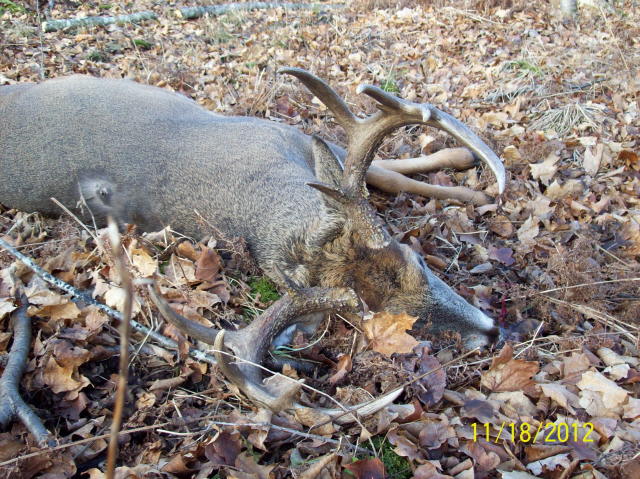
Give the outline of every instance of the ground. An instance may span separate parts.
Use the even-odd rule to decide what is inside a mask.
[[[161,320],[139,285],[135,319],[178,341],[181,353],[134,334],[130,372],[118,462],[120,477],[199,477],[260,478],[304,477],[487,478],[640,477],[640,407],[638,338],[640,261],[639,56],[640,13],[636,1],[589,2],[575,18],[565,18],[548,2],[501,1],[423,2],[359,1],[345,8],[271,9],[183,21],[173,14],[179,2],[56,2],[50,14],[55,19],[155,11],[158,21],[44,33],[38,28],[47,13],[32,2],[0,1],[0,84],[13,84],[78,73],[135,80],[181,92],[218,113],[256,116],[290,124],[340,144],[345,136],[324,108],[293,80],[275,74],[281,66],[302,67],[329,81],[357,112],[372,112],[373,103],[355,92],[359,83],[375,84],[408,100],[432,103],[468,124],[503,158],[508,174],[507,190],[499,198],[492,174],[479,168],[461,172],[439,172],[415,177],[440,185],[459,184],[485,190],[496,202],[479,207],[403,194],[392,196],[373,191],[371,199],[394,236],[423,255],[431,268],[470,301],[497,319],[510,342],[472,356],[464,356],[457,336],[432,336],[388,329],[399,321],[377,317],[378,327],[356,328],[336,317],[305,355],[325,365],[306,379],[310,385],[349,405],[404,386],[395,404],[356,424],[310,427],[327,418],[316,411],[268,415],[239,394],[216,368],[186,356],[188,338]],[[102,477],[118,372],[118,333],[112,319],[94,307],[74,303],[4,251],[0,251],[0,351],[11,348],[12,286],[24,282],[34,323],[34,339],[21,389],[59,445],[43,454],[21,422],[15,421],[0,435],[0,473],[5,477]],[[177,234],[142,235],[131,229],[122,236],[134,277],[149,277],[159,268],[165,281],[163,292],[178,312],[206,324],[231,328],[247,322],[280,296],[249,258],[241,240],[212,237],[202,242],[176,242]],[[5,208],[0,211],[0,235],[51,273],[118,310],[124,298],[104,230],[84,229],[69,214],[55,220]],[[437,131],[414,127],[386,138],[379,157],[405,159],[456,145]],[[313,407],[331,405],[319,392],[305,390],[300,400]],[[405,346],[406,354],[389,354]]]

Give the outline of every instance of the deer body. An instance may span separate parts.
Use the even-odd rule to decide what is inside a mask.
[[[355,173],[353,155],[367,157],[365,171],[371,161],[374,145],[400,121],[390,113],[377,137],[345,151],[283,124],[254,118],[221,116],[210,112],[180,94],[124,80],[99,79],[82,76],[74,76],[32,84],[0,88],[0,202],[11,207],[53,214],[60,213],[49,198],[53,197],[72,208],[82,196],[91,213],[100,217],[110,213],[150,231],[170,225],[176,230],[196,238],[208,230],[206,225],[201,226],[196,213],[228,235],[244,237],[263,270],[277,280],[282,272],[302,286],[351,287],[372,309],[405,312],[433,321],[435,329],[456,329],[466,337],[468,346],[485,345],[497,331],[491,319],[465,301],[425,267],[423,260],[407,247],[394,241],[379,223],[364,195],[364,172]],[[428,114],[375,92],[367,92],[386,107],[404,109],[429,124]],[[357,138],[359,128],[337,98],[330,97],[329,106],[347,125],[347,132]],[[300,77],[315,94],[327,86],[313,77]],[[469,145],[467,130],[462,139]],[[448,132],[446,114],[443,121]]]

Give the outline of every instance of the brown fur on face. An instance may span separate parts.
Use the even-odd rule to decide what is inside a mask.
[[[418,316],[424,316],[425,303],[428,284],[421,267],[416,261],[413,253],[409,248],[386,236],[383,246],[376,248],[368,246],[367,228],[354,224],[358,222],[346,220],[342,234],[321,246],[313,263],[314,271],[310,281],[328,287],[348,286],[354,289],[359,296],[371,309],[376,311],[405,312]]]

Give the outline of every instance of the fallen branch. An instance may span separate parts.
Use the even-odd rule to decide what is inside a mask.
[[[313,10],[324,10],[342,8],[345,6],[340,4],[332,5],[313,3],[283,3],[261,2],[248,2],[246,3],[232,3],[217,5],[193,7],[184,7],[176,10],[176,16],[183,19],[194,19],[206,16],[219,16],[230,12],[282,8],[290,10],[302,10],[306,9]]]
[[[6,427],[14,417],[18,417],[35,439],[40,447],[54,446],[55,442],[41,420],[23,399],[19,391],[19,385],[28,361],[28,353],[30,349],[31,335],[31,319],[25,314],[29,305],[27,298],[23,295],[22,306],[12,313],[13,331],[13,342],[5,369],[0,380],[0,425]]]
[[[45,32],[51,32],[66,29],[71,29],[83,27],[98,26],[105,26],[115,24],[138,23],[147,20],[157,20],[157,16],[154,12],[148,11],[143,11],[131,14],[112,16],[103,16],[56,20],[50,20],[42,22],[42,30]]]
[[[87,292],[81,291],[52,275],[43,269],[30,258],[20,252],[14,247],[0,238],[0,246],[13,256],[22,262],[27,266],[45,281],[71,295],[71,296],[96,307],[112,318],[122,321],[123,317],[121,313],[94,299]],[[131,319],[130,324],[134,330],[149,337],[165,348],[178,350],[178,344],[174,341]],[[189,352],[190,356],[195,359],[213,365],[217,364],[215,358],[198,349],[192,348]]]
[[[72,295],[94,305],[112,317],[120,321],[124,320],[122,314],[95,300],[86,293],[77,289],[47,272],[39,266],[30,258],[24,255],[8,243],[0,238],[0,245],[30,268],[44,280]],[[332,401],[338,405],[340,409],[322,409],[323,413],[336,418],[339,425],[351,422],[359,422],[354,413],[373,414],[395,400],[402,392],[402,388],[397,388],[380,397],[362,404],[346,407],[329,396]],[[174,341],[159,334],[145,326],[131,319],[130,324],[133,329],[147,335],[165,347],[178,350],[178,344]],[[247,364],[269,372],[277,376],[299,383],[302,387],[311,389],[316,392],[320,392],[301,382],[270,370],[259,364],[220,350],[213,350],[216,354],[232,357],[238,362]],[[198,349],[190,348],[189,355],[195,359],[213,365],[217,364],[216,359],[208,354]],[[294,408],[305,407],[295,403]]]

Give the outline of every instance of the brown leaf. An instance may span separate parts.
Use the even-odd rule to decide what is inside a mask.
[[[510,266],[516,262],[512,255],[514,251],[510,248],[497,248],[490,246],[488,250],[488,255],[490,259],[496,260],[505,265]]]
[[[238,433],[233,434],[222,430],[213,441],[205,446],[204,453],[208,460],[217,465],[227,465],[231,466],[235,465],[236,459],[242,449],[242,445]]]
[[[530,164],[531,175],[533,179],[541,180],[545,185],[549,185],[549,183],[558,170],[558,167],[557,163],[560,159],[555,155],[553,154],[548,157],[541,163],[535,164]]]
[[[344,380],[345,376],[352,370],[352,360],[350,355],[346,354],[342,354],[338,359],[338,362],[336,366],[336,371],[328,380],[330,384],[334,385]]]
[[[372,318],[364,322],[364,331],[372,349],[389,357],[395,353],[405,354],[411,352],[418,343],[413,337],[405,332],[411,329],[417,318],[403,313],[396,314],[385,312],[374,313]]]
[[[419,466],[415,469],[414,474],[412,479],[453,479],[453,477],[449,475],[445,475],[440,473],[436,467],[432,462],[428,462]]]
[[[88,379],[82,375],[74,374],[75,368],[72,366],[60,366],[53,357],[50,357],[43,372],[43,379],[45,384],[49,385],[54,393],[77,391],[89,385],[90,383]],[[79,379],[74,379],[75,375]]]
[[[464,403],[461,413],[462,417],[474,419],[481,423],[491,423],[495,418],[496,412],[494,407],[491,402],[480,399],[470,399]]]
[[[241,472],[249,474],[258,479],[270,479],[271,472],[276,466],[275,464],[263,466],[258,464],[252,455],[245,451],[239,454],[236,459],[235,467]],[[238,473],[234,470],[228,469],[228,477],[237,477],[239,479],[244,477],[240,475],[233,475]]]
[[[622,150],[618,155],[618,161],[624,162],[625,166],[636,171],[640,171],[640,162],[638,154],[632,151],[628,150]]]
[[[422,460],[422,455],[416,444],[405,435],[401,430],[396,427],[388,432],[386,437],[391,445],[395,446],[394,451],[397,455],[408,458],[411,461]]]
[[[488,220],[489,229],[493,232],[504,238],[509,238],[513,235],[514,231],[513,225],[507,216],[503,215],[497,215]]]
[[[351,472],[355,477],[355,479],[385,479],[385,470],[384,465],[379,458],[371,458],[367,459],[359,460],[345,466],[345,469]]]
[[[195,275],[196,279],[203,281],[213,282],[220,272],[222,262],[220,257],[216,251],[206,247],[203,247],[201,252],[195,264],[196,268]]]
[[[483,374],[481,380],[481,385],[494,392],[507,391],[517,391],[521,390],[525,392],[532,389],[534,385],[532,378],[538,371],[539,367],[538,363],[516,359],[512,359],[513,353],[513,349],[508,343],[501,351],[499,356],[493,359],[490,369]]]
[[[536,237],[539,233],[539,220],[533,216],[529,216],[529,217],[522,225],[518,230],[517,233],[518,240],[525,246],[531,247]]]
[[[133,248],[130,252],[131,261],[133,265],[139,272],[142,277],[148,277],[153,275],[157,271],[158,267],[157,261],[149,255],[147,251],[141,248]]]
[[[312,433],[320,435],[330,435],[337,430],[331,421],[331,417],[315,409],[309,408],[296,408],[294,414],[299,423],[305,426],[312,428]]]

